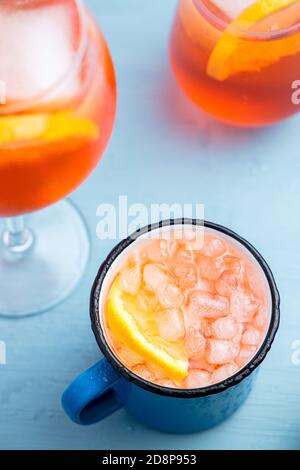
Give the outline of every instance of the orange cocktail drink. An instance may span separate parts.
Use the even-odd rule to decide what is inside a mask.
[[[272,306],[270,288],[262,268],[252,254],[239,243],[227,235],[207,227],[198,227],[196,232],[202,229],[202,238],[197,236],[195,241],[195,228],[190,226],[187,230],[167,227],[158,238],[141,238],[134,242],[120,257],[106,279],[100,310],[101,322],[108,344],[115,355],[131,372],[149,382],[170,388],[189,389],[211,386],[235,375],[250,362],[263,344],[270,323]]]
[[[300,2],[293,0],[243,0],[238,2],[231,0],[179,0],[176,16],[171,35],[170,52],[171,63],[176,79],[183,90],[200,108],[224,122],[240,126],[256,127],[271,124],[290,116],[298,111],[297,103],[293,99],[295,83],[299,77],[300,55]]]
[[[4,229],[0,235],[0,283],[2,290],[0,301],[0,315],[19,317],[38,313],[53,306],[71,292],[79,280],[85,268],[89,252],[89,239],[85,224],[74,206],[62,200],[80,185],[89,175],[99,162],[108,143],[114,123],[116,108],[116,81],[111,57],[104,38],[94,19],[79,0],[1,0],[0,6],[0,218],[5,218]],[[28,215],[29,221],[25,225],[23,215]]]
[[[12,42],[8,53],[5,41],[0,44],[1,61],[0,78],[6,87],[6,102],[0,106],[0,216],[13,216],[43,208],[63,198],[76,188],[96,166],[105,148],[113,127],[116,105],[116,86],[114,72],[109,52],[103,37],[91,16],[85,13],[79,14],[74,1],[51,1],[32,0],[21,3],[17,14],[14,9],[16,2],[8,2],[2,8],[0,14],[1,34]],[[49,35],[48,44],[46,40],[47,27]],[[12,22],[12,11],[16,17]],[[14,59],[13,65],[10,56]]]

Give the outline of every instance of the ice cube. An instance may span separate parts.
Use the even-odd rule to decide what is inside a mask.
[[[225,364],[232,361],[238,356],[239,352],[239,345],[227,340],[222,340],[210,339],[207,341],[206,358],[207,362],[211,364]]]
[[[160,240],[159,246],[161,254],[162,259],[164,259],[168,258],[169,254],[169,244],[167,240],[161,239],[163,240]]]
[[[266,329],[266,328],[268,321],[268,313],[266,308],[265,307],[261,307],[257,313],[254,318],[254,324],[257,328],[262,329]]]
[[[170,239],[172,240],[168,240],[167,248],[168,256],[172,258],[177,250],[178,248],[178,242],[174,240]]]
[[[143,364],[141,365],[137,365],[132,368],[132,371],[137,375],[150,382],[155,382],[156,376],[156,374],[150,370],[148,366]]]
[[[245,345],[256,346],[260,343],[261,339],[261,334],[259,330],[250,325],[247,328],[243,334],[242,337],[242,343]]]
[[[225,254],[227,247],[224,241],[218,238],[211,238],[205,245],[205,251],[209,256],[214,257],[219,257]]]
[[[169,278],[168,275],[164,269],[162,265],[158,264],[150,263],[144,266],[143,274],[143,278],[145,283],[149,288],[153,290],[157,290],[159,286],[167,282],[168,282]]]
[[[212,336],[212,329],[211,324],[208,320],[204,319],[202,319],[200,325],[200,330],[204,337],[208,338]]]
[[[199,266],[201,277],[207,280],[214,281],[216,281],[220,276],[223,270],[223,263],[220,263],[220,260],[215,260],[212,258],[208,256],[202,255],[199,260]]]
[[[139,307],[146,312],[152,311],[157,307],[158,303],[157,297],[156,297],[155,293],[146,289],[142,289],[137,296],[137,299]]]
[[[0,78],[6,85],[7,101],[27,100],[45,92],[49,89],[67,73],[74,59],[74,5],[71,7],[72,2],[66,0],[62,2],[47,2],[47,6],[40,8],[29,8],[16,10],[12,13],[10,9],[5,7],[0,7],[0,22],[1,26],[0,39]],[[79,75],[75,73],[68,81],[67,85],[57,88],[57,93],[50,96],[52,100],[56,99],[66,100],[79,93],[80,89]]]
[[[212,0],[212,3],[224,13],[231,19],[235,19],[236,18],[247,8],[254,3],[255,3],[255,0],[236,0],[232,1],[224,0]]]
[[[221,295],[230,296],[233,291],[238,289],[238,288],[243,286],[244,278],[244,265],[241,260],[233,256],[225,256],[223,259],[224,267],[224,271],[221,275],[217,281],[216,286],[216,291]]]
[[[190,389],[205,387],[210,385],[211,381],[211,375],[206,371],[194,369],[192,369],[191,371],[190,369],[188,376],[184,381],[182,384],[183,388]]]
[[[197,252],[202,251],[204,247],[205,237],[205,230],[203,226],[196,226],[192,228],[194,229],[191,230],[185,226],[182,234],[182,238],[185,244],[185,247],[193,252]]]
[[[141,284],[141,272],[139,267],[135,267],[131,268],[128,268],[123,270],[120,275],[120,283],[123,290],[128,293],[132,295],[136,295],[138,292],[140,288]]]
[[[197,232],[196,230],[192,230],[189,228],[185,226],[183,226],[182,230],[179,232],[181,232],[181,236],[184,242],[187,243],[195,241],[197,237]]]
[[[174,382],[167,378],[163,378],[161,379],[157,379],[156,378],[155,383],[164,387],[171,388],[178,388],[178,384],[177,386]]]
[[[239,344],[240,344],[242,336],[243,333],[246,326],[246,324],[242,323],[237,323],[237,333],[232,339],[233,342]]]
[[[152,261],[159,262],[160,262],[168,257],[168,244],[167,240],[151,240],[151,242],[147,248],[146,249],[147,258]]]
[[[211,364],[209,364],[203,356],[194,356],[196,357],[191,357],[189,360],[189,364],[190,368],[195,369],[199,369],[204,370],[211,373],[215,370],[215,366]]]
[[[229,316],[218,319],[211,324],[212,334],[215,338],[220,339],[232,339],[238,332],[238,325],[235,319],[230,316]]]
[[[262,278],[262,274],[258,271],[256,266],[249,263],[248,262],[247,271],[247,277],[249,289],[258,299],[266,299],[267,295],[265,282]]]
[[[203,357],[205,350],[206,345],[206,341],[205,337],[201,334],[201,332],[195,329],[190,327],[187,331],[186,334],[186,348],[189,358],[199,358],[197,357],[203,358]]]
[[[122,346],[118,348],[118,354],[121,360],[124,364],[130,368],[134,367],[134,366],[143,364],[144,361],[142,357],[135,353],[135,352],[124,346]]]
[[[187,264],[175,265],[174,269],[174,273],[178,280],[179,284],[182,289],[190,289],[196,286],[198,278],[197,269],[196,265],[195,265],[191,263],[185,263]]]
[[[228,271],[223,272],[220,277],[216,283],[215,287],[218,294],[225,296],[230,296],[233,291],[237,289],[238,285],[238,281],[239,279],[237,274],[233,272],[226,270]]]
[[[204,279],[200,277],[197,284],[198,290],[200,290],[211,294],[215,294],[217,293],[215,287],[215,282]]]
[[[193,263],[195,259],[194,253],[193,250],[185,249],[182,248],[178,250],[177,251],[174,256],[174,262],[178,264],[187,263]]]
[[[158,299],[161,305],[166,308],[171,307],[179,307],[182,305],[183,301],[183,295],[180,288],[175,285],[171,283],[167,282],[157,287],[157,293]]]
[[[225,365],[218,367],[213,373],[211,377],[211,380],[213,384],[221,382],[227,379],[236,373],[238,369],[237,365],[233,364],[225,364]]]
[[[239,354],[235,360],[235,361],[240,368],[243,367],[250,362],[250,361],[254,356],[257,351],[257,348],[254,346],[243,346],[240,350]]]
[[[161,337],[169,341],[176,341],[184,337],[185,333],[185,328],[184,323],[183,316],[182,312],[178,309],[174,308],[169,309],[161,310],[156,314],[156,321],[159,333]]]
[[[215,295],[200,291],[194,291],[191,297],[187,312],[190,317],[214,318],[215,319],[225,316],[228,314],[229,303],[227,298],[221,296]]]
[[[236,291],[231,294],[230,299],[230,310],[232,314],[236,317],[239,322],[251,322],[254,315],[258,308],[258,303],[249,295],[242,291]]]

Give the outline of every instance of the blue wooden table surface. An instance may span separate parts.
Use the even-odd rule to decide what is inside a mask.
[[[222,125],[201,116],[179,91],[171,75],[167,55],[168,37],[176,0],[90,0],[88,4],[100,22],[112,52],[118,79],[118,114],[113,136],[102,162],[94,173],[72,197],[86,217],[92,238],[92,255],[84,278],[72,296],[57,308],[40,316],[18,321],[0,320],[0,340],[5,341],[7,350],[7,365],[0,365],[0,449],[163,449],[300,449],[300,366],[292,361],[292,343],[300,337],[300,219],[299,215],[300,161],[299,139],[300,115],[272,128],[257,131],[237,130]],[[121,410],[101,423],[88,428],[77,427],[68,420],[61,409],[60,396],[71,379],[101,357],[90,329],[88,310],[89,290],[99,264],[113,245],[113,241],[103,242],[96,238],[96,209],[102,202],[117,203],[119,195],[127,195],[129,203],[180,202],[205,204],[206,218],[230,227],[249,239],[264,255],[273,269],[282,296],[282,324],[274,346],[262,367],[254,390],[244,407],[225,423],[207,432],[193,435],[166,435],[145,428]]]

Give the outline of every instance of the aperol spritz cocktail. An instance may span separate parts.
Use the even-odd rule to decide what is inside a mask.
[[[17,315],[36,312],[51,305],[65,296],[78,281],[86,262],[88,251],[88,241],[85,226],[75,208],[63,202],[30,217],[26,229],[21,215],[42,209],[62,199],[82,183],[98,163],[108,142],[113,126],[116,107],[116,87],[114,70],[107,45],[94,20],[78,0],[3,0],[0,6],[0,76],[2,92],[0,110],[0,217],[8,218],[0,252],[0,283],[4,289],[0,297],[0,313]]]
[[[0,11],[1,38],[0,45],[0,78],[6,85],[6,103],[0,106],[0,216],[13,216],[40,209],[57,201],[76,188],[87,176],[98,162],[106,145],[113,126],[116,99],[114,70],[106,44],[93,19],[86,15],[84,26],[75,2],[70,0],[56,1],[25,0],[24,2],[6,1]],[[11,15],[14,4],[21,5],[12,22]],[[12,44],[7,51],[7,44]]]
[[[299,77],[300,55],[300,2],[293,0],[179,0],[177,12],[171,36],[170,54],[171,62],[177,81],[188,96],[201,108],[213,116],[227,123],[240,126],[256,127],[272,124],[297,112],[299,100],[292,100]]]

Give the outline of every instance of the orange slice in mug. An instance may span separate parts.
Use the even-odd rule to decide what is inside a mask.
[[[183,341],[173,342],[167,341],[160,337],[156,329],[153,319],[154,312],[149,311],[143,314],[133,302],[126,298],[120,286],[118,277],[112,285],[107,301],[106,309],[108,326],[118,340],[132,351],[138,354],[147,361],[157,366],[171,379],[177,381],[183,380],[188,374],[188,360]]]

